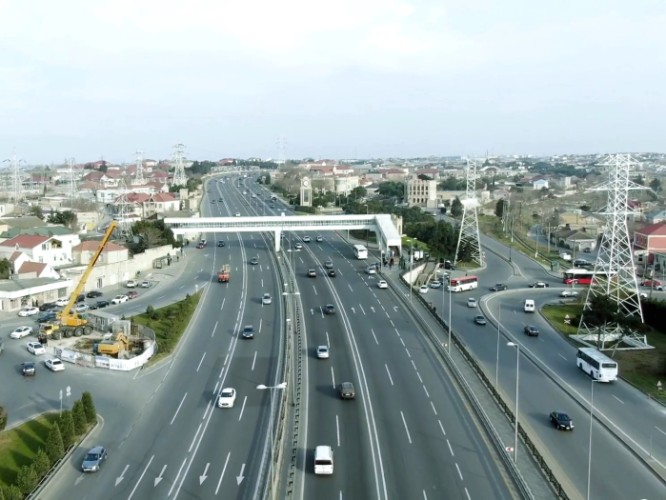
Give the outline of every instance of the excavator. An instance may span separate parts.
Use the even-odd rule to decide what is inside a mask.
[[[116,335],[115,340],[104,340],[95,344],[95,348],[96,354],[114,357],[118,357],[120,354],[129,349],[129,341],[127,337],[124,333],[121,332]]]
[[[88,323],[87,319],[80,317],[74,308],[78,296],[84,288],[88,278],[106,245],[110,240],[113,232],[117,226],[117,221],[111,221],[95,253],[89,263],[80,279],[67,304],[61,312],[56,314],[57,322],[53,322],[43,323],[40,327],[39,339],[43,344],[49,336],[56,338],[86,335],[91,333],[93,328]]]

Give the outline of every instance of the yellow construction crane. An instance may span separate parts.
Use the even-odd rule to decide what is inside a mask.
[[[58,323],[44,323],[40,329],[40,334],[45,335],[50,335],[56,332],[65,337],[86,335],[92,332],[92,328],[88,323],[87,319],[80,317],[74,309],[78,297],[85,285],[89,276],[92,271],[105,247],[110,240],[113,232],[117,226],[117,221],[111,221],[95,253],[91,259],[79,281],[67,304],[61,312],[57,314]]]

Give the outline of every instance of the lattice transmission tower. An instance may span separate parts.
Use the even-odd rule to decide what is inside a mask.
[[[17,204],[23,197],[22,180],[21,169],[20,165],[23,160],[18,159],[17,155],[13,154],[11,158],[6,160],[5,161],[10,163],[11,187],[11,192],[10,199],[14,201]]]
[[[77,196],[78,193],[76,184],[75,173],[74,174],[75,158],[68,158],[67,161],[69,177],[69,196],[68,196],[70,200],[74,200]]]
[[[128,219],[128,208],[129,206],[127,185],[123,177],[121,177],[118,185],[120,193],[116,200],[116,205],[118,208],[118,232],[124,237],[128,237],[131,233],[131,223]]]
[[[628,203],[628,191],[646,188],[630,181],[629,176],[631,167],[635,165],[630,155],[619,154],[611,156],[603,163],[608,169],[608,183],[593,189],[608,191],[608,203],[602,212],[606,217],[606,226],[603,234],[594,268],[594,279],[589,288],[578,328],[578,334],[574,337],[583,343],[596,344],[599,349],[608,348],[610,343],[614,343],[617,348],[620,341],[624,340],[634,347],[647,346],[646,338],[626,330],[614,323],[601,327],[591,326],[585,321],[593,314],[590,301],[595,296],[608,296],[616,305],[618,314],[623,318],[635,318],[642,323],[644,319],[641,304],[631,241],[627,225],[627,216],[633,212]]]
[[[465,171],[466,175],[466,192],[464,198],[460,200],[463,206],[463,212],[459,235],[456,250],[454,264],[460,260],[461,254],[468,256],[472,262],[476,262],[482,267],[484,263],[484,257],[481,249],[478,220],[478,213],[479,201],[476,194],[476,182],[478,178],[476,161],[467,159]]]
[[[145,184],[145,181],[143,169],[143,152],[137,151],[136,156],[137,154],[136,164],[135,181],[135,185],[141,186]]]
[[[174,172],[172,180],[172,185],[185,186],[187,183],[187,178],[185,172],[184,161],[185,157],[184,152],[184,148],[185,148],[183,144],[175,144],[174,149],[173,160]]]

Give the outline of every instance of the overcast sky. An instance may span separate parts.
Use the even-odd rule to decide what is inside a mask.
[[[0,0],[0,160],[15,153],[28,164],[60,162],[73,156],[79,163],[103,158],[113,162],[130,162],[140,149],[146,158],[170,158],[176,143],[185,144],[187,158],[215,160],[226,157],[278,157],[278,138],[283,138],[287,158],[409,157],[430,155],[545,154],[666,150],[666,0],[455,0],[177,0]]]

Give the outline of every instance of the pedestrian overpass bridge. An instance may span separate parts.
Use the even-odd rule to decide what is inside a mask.
[[[309,232],[323,233],[332,231],[355,230],[370,230],[375,232],[380,248],[384,255],[390,255],[390,250],[396,255],[401,255],[401,235],[390,214],[344,215],[314,215],[310,216],[290,215],[284,215],[277,216],[210,217],[192,218],[167,218],[163,219],[167,227],[171,229],[175,236],[185,236],[190,235],[197,238],[204,233],[271,232],[275,234],[275,252],[280,251],[281,234],[286,231]]]

